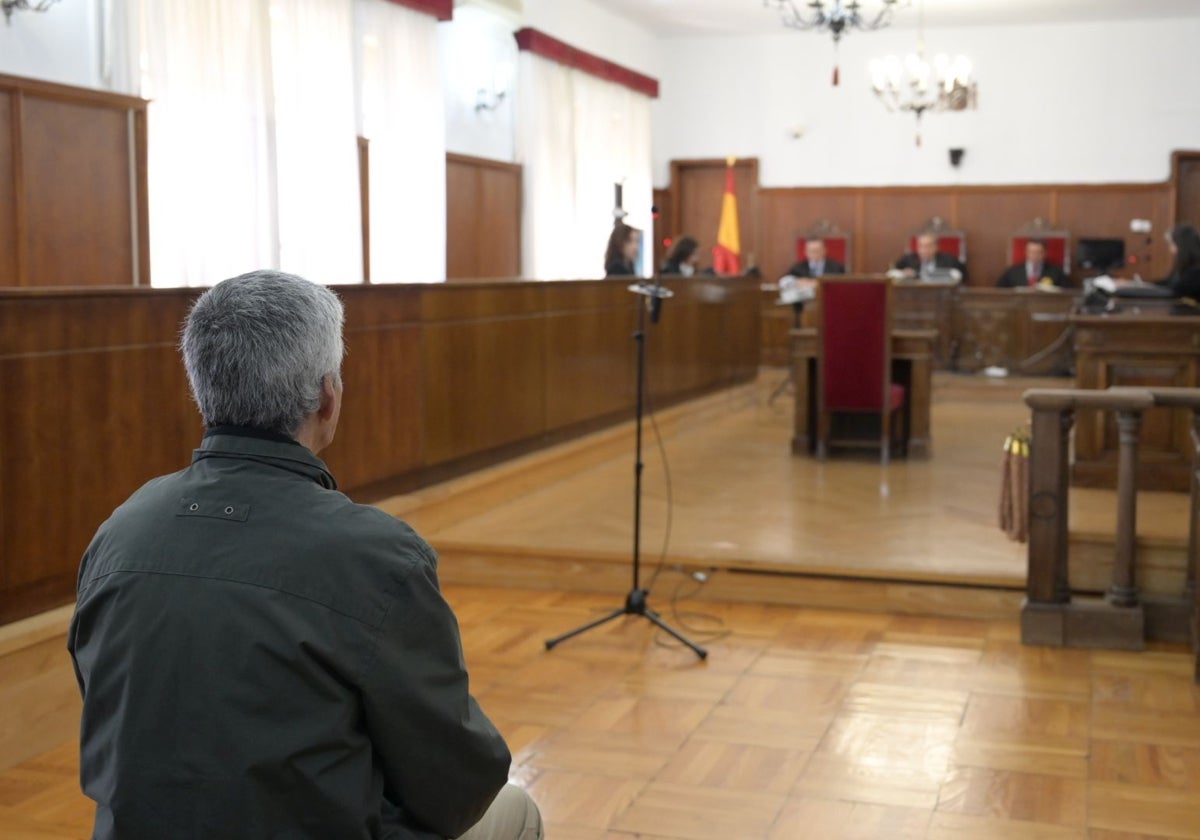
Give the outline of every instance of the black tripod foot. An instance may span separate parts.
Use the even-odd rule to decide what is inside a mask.
[[[646,619],[691,650],[702,660],[707,659],[707,651],[684,636],[662,620],[660,615],[647,606],[647,591],[639,588],[629,591],[624,606],[602,617],[556,637],[546,640],[545,644],[546,650],[551,650],[560,643],[626,615],[637,615]]]

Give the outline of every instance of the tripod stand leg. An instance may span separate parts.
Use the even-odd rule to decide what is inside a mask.
[[[658,613],[648,608],[641,614],[663,631],[667,633],[696,654],[699,658],[703,660],[707,658],[707,650],[695,644],[662,620]]]
[[[545,645],[546,650],[550,650],[560,643],[618,618],[628,613],[625,609],[620,608],[603,617],[579,627],[559,636],[546,640]]]

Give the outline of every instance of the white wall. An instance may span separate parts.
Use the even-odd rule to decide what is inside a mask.
[[[70,0],[57,4],[44,13],[14,12],[8,26],[0,14],[0,73],[93,88],[101,86],[99,51],[99,13],[97,0]]]
[[[661,42],[652,32],[604,8],[602,3],[595,0],[524,0],[523,25],[540,30],[574,46],[645,74],[657,77],[660,71]]]
[[[969,28],[927,31],[927,54],[963,52],[973,60],[979,85],[979,111],[925,115],[923,148],[914,147],[914,117],[889,113],[871,92],[868,64],[872,57],[912,52],[916,38],[914,29],[848,34],[841,45],[841,87],[830,86],[833,51],[830,37],[783,30],[778,34],[717,39],[697,37],[665,39],[662,44],[662,96],[655,122],[655,184],[667,185],[671,158],[759,156],[762,183],[767,186],[1161,181],[1168,176],[1170,151],[1179,148],[1200,148],[1200,48],[1200,17],[1183,20]],[[966,148],[963,166],[955,171],[946,160],[949,147]],[[806,130],[798,141],[789,134],[798,125]]]
[[[652,33],[605,9],[593,0],[525,0],[520,15],[499,13],[484,5],[474,5],[468,0],[456,6],[453,21],[439,25],[441,56],[447,100],[447,148],[452,152],[505,161],[515,161],[514,102],[516,98],[518,51],[512,34],[520,27],[533,27],[571,45],[649,75],[657,75],[660,42]],[[477,112],[474,107],[479,86],[489,83],[497,71],[508,73],[511,80],[508,98],[494,111]]]
[[[456,8],[453,21],[439,24],[439,47],[446,101],[446,125],[447,151],[509,162],[515,161],[514,107],[518,50],[513,34],[518,25],[508,18],[476,6],[463,5]],[[493,86],[498,79],[507,81],[507,94],[495,110],[476,111],[477,92],[482,87]]]

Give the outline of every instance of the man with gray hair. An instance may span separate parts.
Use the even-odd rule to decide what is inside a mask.
[[[470,695],[457,624],[439,589],[435,553],[410,527],[378,510],[350,502],[316,454],[333,440],[342,403],[343,308],[330,290],[281,272],[259,271],[222,282],[198,298],[187,320],[181,343],[187,374],[207,431],[188,469],[146,483],[101,526],[83,558],[68,642],[83,697],[81,787],[96,803],[94,838],[436,838],[539,840],[541,817],[527,793],[506,783],[511,757],[503,739]]]

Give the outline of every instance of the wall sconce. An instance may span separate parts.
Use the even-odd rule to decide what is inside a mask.
[[[496,111],[506,99],[509,93],[513,72],[512,67],[506,63],[501,63],[493,69],[490,84],[481,85],[477,91],[474,109],[477,114],[487,111]]]
[[[477,92],[476,102],[474,107],[477,114],[485,111],[495,111],[507,97],[507,91],[503,89],[489,91],[485,88],[480,88]]]
[[[11,16],[14,11],[26,11],[43,12],[48,10],[58,0],[0,0],[0,10],[2,10],[8,25],[11,25]]]

